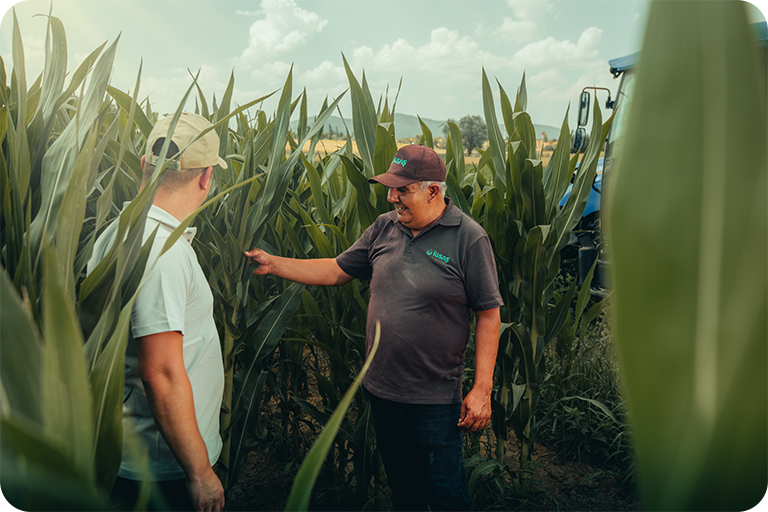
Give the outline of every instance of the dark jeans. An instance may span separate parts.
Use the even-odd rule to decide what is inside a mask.
[[[425,510],[447,510],[472,511],[472,501],[467,492],[466,476],[463,464],[461,430],[456,425],[459,419],[461,404],[439,405],[405,404],[385,400],[367,393],[371,403],[373,420],[377,442],[385,467],[388,483],[392,490],[393,509],[402,511]]]
[[[152,489],[149,502],[147,506],[147,511],[190,511],[194,509],[186,489],[185,479],[152,482]],[[123,478],[117,477],[110,496],[110,506],[111,510],[129,511],[133,509],[139,497],[139,492],[142,482]]]

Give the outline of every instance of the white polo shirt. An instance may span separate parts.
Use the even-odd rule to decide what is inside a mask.
[[[156,426],[149,407],[138,369],[135,338],[170,331],[180,331],[183,336],[183,356],[185,368],[191,384],[198,427],[207,449],[211,466],[217,461],[222,448],[222,442],[219,432],[219,417],[224,385],[224,374],[220,343],[213,316],[213,297],[191,244],[196,229],[190,227],[158,261],[150,273],[146,275],[132,310],[129,336],[126,353],[123,416],[124,438],[132,432],[148,450],[151,478],[156,481],[185,478],[184,473]],[[144,241],[158,228],[147,265],[149,269],[171,233],[181,222],[157,206],[151,205],[144,233]],[[96,241],[92,258],[88,264],[88,273],[93,269],[109,250],[116,236],[118,222],[114,222]],[[130,479],[143,479],[141,468],[124,449],[119,476]]]

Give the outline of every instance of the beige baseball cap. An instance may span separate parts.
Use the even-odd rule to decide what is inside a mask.
[[[182,112],[175,127],[171,139],[182,151],[179,157],[168,166],[173,170],[203,168],[219,165],[223,169],[227,169],[227,164],[219,155],[220,141],[215,129],[208,132],[188,147],[185,147],[204,130],[212,126],[208,120],[197,114]],[[158,138],[166,137],[173,117],[171,114],[167,114],[156,122],[147,140],[145,159],[146,163],[154,166],[160,158],[152,153],[152,148]]]

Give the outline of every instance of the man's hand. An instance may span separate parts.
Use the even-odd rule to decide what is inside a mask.
[[[186,482],[187,491],[196,512],[217,512],[223,510],[225,502],[223,486],[212,468],[208,468],[199,479],[187,477]]]
[[[489,424],[491,416],[491,398],[490,393],[483,393],[474,387],[466,396],[462,404],[459,422],[457,426],[461,427],[463,432],[473,432],[482,430]]]
[[[254,270],[253,275],[259,275],[272,274],[273,272],[272,256],[260,249],[252,249],[252,250],[244,252],[245,256],[252,259],[254,262],[259,264],[259,267]]]
[[[488,425],[491,415],[491,394],[493,386],[493,374],[498,346],[498,341],[500,326],[500,313],[498,307],[489,310],[475,311],[476,320],[475,341],[475,381],[472,389],[466,396],[463,402],[458,426],[462,428],[464,432],[472,432],[484,429]]]

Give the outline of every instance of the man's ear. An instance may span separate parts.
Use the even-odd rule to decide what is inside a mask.
[[[201,190],[208,190],[211,182],[213,166],[209,166],[200,174],[199,181],[199,185]]]
[[[145,155],[142,155],[140,162],[141,167],[142,171],[144,171],[145,165]]]
[[[428,187],[429,189],[429,195],[428,202],[431,202],[439,198],[440,185],[433,184]]]

